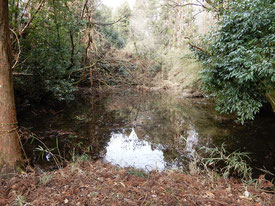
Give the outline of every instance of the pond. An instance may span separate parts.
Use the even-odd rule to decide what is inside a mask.
[[[142,93],[135,90],[120,90],[94,96],[88,96],[80,98],[67,108],[55,113],[46,112],[38,115],[33,112],[27,112],[19,120],[22,126],[28,128],[42,138],[45,144],[54,153],[68,160],[86,154],[95,159],[103,158],[106,162],[123,167],[134,167],[150,171],[154,169],[162,170],[170,168],[179,168],[187,171],[189,163],[203,146],[208,147],[219,146],[224,142],[229,151],[239,150],[250,153],[255,176],[259,173],[261,168],[275,173],[275,117],[273,113],[266,112],[257,117],[254,122],[249,122],[243,126],[236,122],[232,116],[219,115],[215,112],[213,102],[203,98],[184,98],[179,95],[170,95],[166,93],[146,92]],[[27,153],[33,164],[39,164],[42,168],[54,164],[53,159],[37,149],[39,142],[31,139],[24,143]]]

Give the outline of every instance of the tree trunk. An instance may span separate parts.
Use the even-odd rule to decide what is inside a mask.
[[[266,94],[266,97],[270,104],[271,104],[274,114],[275,112],[275,91],[271,92],[270,92]]]
[[[16,163],[22,160],[18,136],[17,133],[17,126],[16,111],[15,107],[13,85],[11,65],[10,34],[9,30],[8,7],[8,0],[0,0],[0,174],[16,170]]]

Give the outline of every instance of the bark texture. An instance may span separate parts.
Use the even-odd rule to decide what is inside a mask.
[[[16,111],[15,107],[13,85],[11,65],[10,35],[9,29],[8,10],[8,0],[0,0],[0,173],[5,173],[14,170],[16,167],[16,163],[22,159],[17,131],[17,126]]]

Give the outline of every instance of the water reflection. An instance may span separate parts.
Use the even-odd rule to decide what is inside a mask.
[[[275,131],[275,119],[273,113],[262,114],[262,116],[257,116],[253,122],[249,122],[244,126],[237,123],[232,116],[221,115],[217,114],[211,101],[204,99],[185,99],[167,95],[151,93],[145,93],[141,94],[133,93],[124,93],[124,97],[118,94],[108,96],[108,100],[104,104],[107,112],[115,112],[117,119],[123,119],[125,124],[121,124],[121,128],[135,126],[135,131],[140,141],[145,140],[149,142],[154,151],[157,150],[163,152],[163,158],[160,162],[167,168],[176,166],[180,168],[185,169],[195,154],[200,151],[199,149],[204,146],[209,147],[220,146],[224,141],[230,153],[236,150],[251,153],[252,165],[255,168],[266,168],[271,172],[275,172],[274,162],[275,158],[275,141],[274,137]],[[131,160],[136,162],[142,152],[140,152],[136,159]],[[255,175],[259,171],[255,169]],[[127,157],[123,157],[127,162]],[[128,165],[132,165],[128,161]]]
[[[164,156],[162,151],[157,149],[153,149],[150,143],[144,140],[140,140],[137,135],[133,127],[129,136],[124,133],[118,133],[114,132],[111,134],[111,138],[108,144],[107,148],[107,152],[105,158],[106,161],[118,165],[122,167],[133,167],[141,169],[150,170],[148,171],[155,170],[161,170],[165,169],[165,165]]]
[[[185,151],[187,152],[186,156],[191,159],[193,156],[194,158],[195,152],[196,154],[195,146],[198,145],[198,140],[199,142],[198,136],[198,132],[193,128],[187,131],[187,133],[188,135],[186,141]]]
[[[256,118],[253,122],[249,122],[244,126],[236,123],[233,118],[219,115],[215,112],[213,102],[203,99],[185,99],[157,93],[139,93],[131,90],[102,95],[96,98],[86,97],[78,101],[64,112],[50,117],[40,116],[33,117],[31,112],[25,115],[25,120],[19,120],[26,127],[32,127],[44,137],[44,142],[51,148],[56,148],[56,136],[59,140],[60,150],[62,155],[69,159],[70,154],[77,154],[88,153],[95,159],[103,157],[106,161],[123,166],[133,166],[139,168],[155,169],[156,167],[160,170],[173,167],[185,168],[201,146],[211,147],[220,145],[225,142],[229,151],[239,150],[251,153],[252,164],[253,168],[266,168],[274,173],[275,149],[275,121],[274,114],[265,114]],[[28,150],[31,157],[35,145]]]

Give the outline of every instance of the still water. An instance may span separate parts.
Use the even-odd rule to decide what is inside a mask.
[[[255,175],[261,169],[266,169],[275,173],[275,115],[271,112],[265,112],[257,117],[255,121],[249,122],[243,126],[236,122],[233,116],[221,116],[215,112],[213,102],[206,99],[188,99],[180,96],[158,93],[138,93],[132,90],[115,91],[93,97],[88,96],[80,98],[66,109],[54,114],[47,113],[33,116],[33,113],[25,114],[20,123],[40,136],[49,148],[56,148],[52,152],[57,152],[67,159],[77,155],[88,154],[94,159],[102,158],[106,162],[123,167],[131,166],[149,171],[154,169],[161,170],[168,168],[180,168],[184,170],[188,170],[188,164],[193,157],[199,153],[201,146],[209,147],[218,146],[225,143],[229,151],[239,150],[252,153],[250,155]],[[25,143],[29,155],[34,161],[47,163],[47,160],[36,152],[37,145],[34,141]]]

